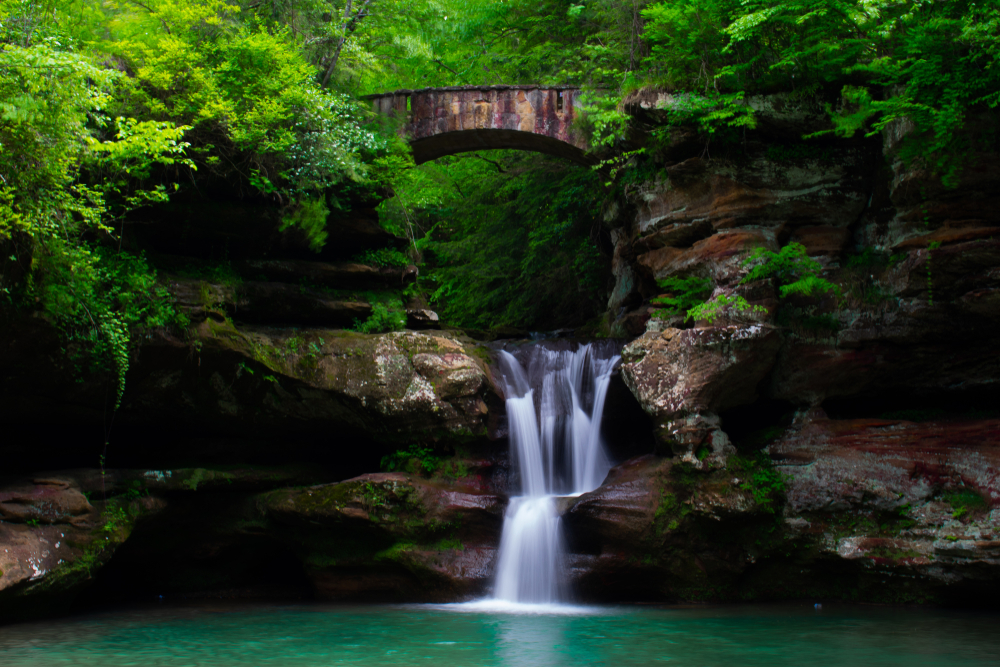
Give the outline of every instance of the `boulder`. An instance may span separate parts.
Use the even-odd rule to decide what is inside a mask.
[[[646,455],[615,467],[599,490],[560,501],[570,554],[569,576],[583,597],[601,600],[717,601],[804,598],[891,603],[933,602],[990,605],[1000,588],[1000,419],[958,419],[917,423],[894,419],[829,420],[821,410],[799,413],[794,424],[768,448],[773,462],[746,456],[731,457],[725,464],[700,471],[684,462]]]
[[[0,622],[19,621],[65,613],[77,596],[93,583],[96,574],[129,536],[137,522],[161,510],[164,505],[162,501],[148,497],[133,499],[118,498],[90,502],[81,492],[78,482],[67,474],[33,479],[10,479],[0,482],[0,573]]]
[[[200,345],[193,360],[183,363],[189,349],[166,335],[151,342],[166,356],[180,357],[180,364],[166,367],[151,363],[147,375],[134,378],[134,392],[125,410],[172,412],[233,421],[246,420],[259,425],[300,423],[304,427],[346,428],[379,440],[398,442],[424,437],[432,439],[459,438],[484,433],[485,404],[483,398],[489,386],[484,364],[460,343],[450,338],[410,332],[370,335],[328,330],[277,330],[205,321],[194,330]]]
[[[407,325],[410,329],[423,330],[440,328],[440,321],[437,313],[427,308],[410,308],[406,310],[407,318]]]
[[[0,485],[0,519],[12,523],[70,523],[78,517],[92,513],[94,509],[78,487],[73,479],[61,476],[47,476],[34,479]]]
[[[127,376],[126,392],[115,418],[115,440],[110,452],[120,464],[157,467],[212,463],[254,460],[263,463],[336,459],[342,466],[342,476],[360,473],[401,442],[447,443],[471,441],[486,435],[486,399],[491,390],[483,351],[449,333],[431,334],[412,332],[369,334],[318,328],[280,329],[240,324],[216,315],[192,326],[182,337],[163,330],[153,331],[141,339]],[[9,464],[38,469],[38,446],[43,448],[48,466],[63,467],[91,464],[103,451],[108,377],[100,373],[79,378],[54,350],[59,350],[59,335],[43,319],[27,317],[0,331],[0,366],[5,378],[0,393],[6,407],[2,421],[10,436],[0,443],[0,453]]]
[[[757,399],[757,386],[773,367],[780,343],[778,331],[767,325],[750,325],[702,328],[683,330],[671,329],[661,332],[650,331],[626,346],[622,353],[622,376],[642,407],[654,420],[658,440],[690,460],[701,446],[708,446],[714,455],[723,456],[729,451],[728,439],[720,429],[717,413],[731,408],[752,403]]]
[[[295,544],[318,596],[325,599],[384,599],[450,601],[483,593],[490,577],[499,537],[505,503],[498,496],[467,486],[455,486],[402,473],[369,474],[340,483],[274,491],[260,497],[258,503],[268,518],[281,525],[287,542]]]

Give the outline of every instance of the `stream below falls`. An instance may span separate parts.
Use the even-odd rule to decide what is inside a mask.
[[[906,608],[881,608],[829,605],[817,611],[812,605],[564,608],[561,614],[513,614],[475,612],[449,605],[370,606],[205,604],[194,606],[160,606],[0,627],[0,663],[5,667],[99,665],[106,667],[213,667],[278,665],[290,667],[447,665],[451,667],[502,665],[506,667],[603,665],[620,666],[662,664],[696,667],[870,666],[953,667],[996,665],[1000,649],[997,614]]]

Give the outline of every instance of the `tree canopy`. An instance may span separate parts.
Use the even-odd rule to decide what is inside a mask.
[[[995,1],[931,0],[297,0],[0,0],[0,237],[6,263],[30,261],[30,279],[20,288],[0,284],[5,300],[36,304],[71,334],[116,352],[118,370],[127,364],[128,330],[169,320],[150,281],[151,269],[139,258],[121,260],[119,222],[137,207],[153,206],[213,178],[235,191],[281,206],[287,221],[311,229],[316,247],[322,246],[327,215],[353,188],[397,196],[382,206],[385,224],[413,237],[413,258],[425,257],[426,291],[454,323],[478,326],[575,326],[600,312],[606,288],[593,234],[604,200],[604,181],[586,169],[514,154],[461,156],[414,168],[404,141],[372,115],[362,95],[402,88],[503,83],[583,86],[595,144],[612,153],[627,150],[628,120],[622,110],[622,97],[648,86],[674,93],[668,121],[709,135],[729,127],[754,127],[749,96],[777,92],[826,100],[835,134],[873,134],[905,121],[911,128],[899,151],[904,160],[925,160],[947,184],[956,182],[972,141],[996,142],[995,136],[972,137],[963,131],[971,115],[1000,103],[1000,8]],[[114,292],[133,305],[97,298]]]

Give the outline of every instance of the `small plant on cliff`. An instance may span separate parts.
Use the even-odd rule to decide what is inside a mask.
[[[42,255],[36,260],[36,270],[31,279],[28,294],[40,303],[44,312],[61,330],[67,343],[66,353],[78,373],[110,371],[116,379],[114,407],[118,407],[124,391],[126,373],[129,367],[131,346],[137,333],[153,328],[173,325],[184,326],[187,320],[177,312],[168,292],[157,283],[155,271],[150,268],[144,257],[101,247],[73,246],[52,240],[49,245],[59,245],[61,252]]]
[[[744,266],[753,266],[747,275],[741,280],[741,285],[764,279],[773,279],[778,287],[780,297],[785,298],[796,294],[804,296],[819,296],[830,292],[840,299],[842,289],[819,276],[823,268],[821,264],[808,256],[804,245],[792,242],[776,253],[765,248],[757,248],[744,261]]]
[[[366,321],[355,320],[353,329],[362,333],[381,333],[401,330],[405,328],[406,322],[406,314],[401,301],[397,299],[388,302],[372,304],[372,313]]]
[[[943,499],[951,505],[953,509],[952,517],[958,519],[973,510],[984,508],[988,506],[988,504],[981,494],[971,489],[963,489],[944,494]]]
[[[705,321],[711,325],[717,320],[734,321],[740,321],[751,320],[767,312],[763,306],[749,304],[744,297],[737,295],[729,295],[721,294],[712,299],[692,308],[687,311],[688,318]]]
[[[689,311],[702,303],[711,293],[714,284],[710,279],[693,276],[685,277],[673,276],[657,281],[657,285],[667,293],[654,298],[650,302],[665,307],[654,312],[653,317],[661,319],[666,319],[683,314],[690,318]]]
[[[282,219],[279,231],[285,231],[289,229],[297,229],[305,238],[311,250],[319,253],[325,245],[328,235],[326,228],[327,218],[330,212],[324,199],[303,199],[295,204],[289,212]]]
[[[380,508],[388,507],[389,497],[385,488],[371,482],[366,482],[363,487],[359,491],[359,500],[361,505],[368,513]]]
[[[115,532],[128,524],[129,517],[124,507],[120,506],[113,506],[109,505],[103,512],[102,517],[105,521],[102,530],[106,532]]]
[[[402,268],[408,266],[411,262],[405,253],[395,248],[382,248],[375,250],[369,249],[354,257],[354,261],[363,264],[384,267],[393,267]]]
[[[433,473],[441,463],[441,458],[435,455],[433,450],[414,444],[403,450],[399,450],[392,454],[386,456],[381,459],[381,467],[383,471],[391,472],[402,471],[414,473]]]
[[[730,458],[728,465],[730,470],[742,479],[739,489],[750,492],[757,506],[767,513],[775,513],[775,506],[777,501],[784,497],[787,490],[788,477],[775,469],[768,455],[760,451],[757,455],[751,457],[737,456]]]

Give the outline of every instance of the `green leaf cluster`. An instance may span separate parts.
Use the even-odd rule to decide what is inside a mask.
[[[187,325],[186,319],[176,309],[168,292],[158,284],[155,273],[143,257],[98,246],[77,245],[58,239],[50,239],[45,251],[36,257],[37,266],[26,289],[24,298],[39,303],[43,313],[60,328],[64,337],[68,357],[78,373],[109,373],[115,379],[114,408],[118,406],[124,393],[131,349],[138,333],[156,328]]]
[[[742,295],[733,295],[719,294],[715,298],[693,307],[687,311],[687,317],[696,321],[706,321],[710,326],[718,320],[731,321],[751,321],[765,314],[767,310],[762,306],[749,304]]]
[[[693,116],[702,127],[731,125],[745,101],[735,95],[783,92],[805,96],[839,94],[840,102],[828,106],[837,134],[849,137],[860,131],[871,135],[890,128],[902,139],[898,154],[905,160],[922,159],[929,161],[948,185],[956,184],[965,157],[976,148],[962,132],[971,113],[1000,104],[1000,51],[997,37],[1000,9],[993,3],[979,3],[969,0],[781,0],[671,0],[650,5],[643,13],[646,23],[643,35],[650,47],[644,74],[647,82],[677,91],[676,99],[691,107],[690,99],[697,99],[702,107],[693,106]]]
[[[744,261],[744,266],[752,266],[750,270],[741,280],[742,284],[767,279],[773,279],[778,287],[780,297],[785,298],[794,294],[805,296],[815,296],[831,293],[840,299],[842,289],[821,277],[822,265],[808,256],[806,248],[802,244],[793,242],[785,246],[777,253],[765,248],[756,248]]]
[[[598,225],[603,193],[598,173],[557,159],[510,151],[495,151],[488,155],[472,154],[443,159],[416,169],[396,188],[397,198],[386,205],[386,217],[397,215],[402,224],[412,224],[423,259],[420,286],[431,294],[432,305],[450,324],[481,329],[501,327],[578,327],[599,314],[607,301],[603,276],[607,266],[591,237]]]
[[[739,488],[750,493],[758,507],[767,513],[776,513],[777,505],[783,500],[788,488],[789,477],[775,468],[769,456],[762,451],[753,456],[733,456],[728,460],[727,465],[730,471],[741,478]]]
[[[433,450],[413,443],[407,448],[381,458],[381,470],[388,472],[404,471],[413,473],[431,474],[440,466],[442,461],[441,457],[435,455]]]
[[[372,303],[372,313],[365,321],[355,320],[352,328],[356,331],[363,333],[384,333],[403,330],[406,324],[406,313],[401,301],[397,299],[393,299],[386,302],[380,302]]]
[[[382,267],[390,267],[403,268],[409,265],[411,262],[408,256],[401,251],[395,248],[381,248],[367,250],[354,257],[354,261],[363,264]]]
[[[693,276],[685,277],[672,276],[665,279],[657,280],[657,285],[669,293],[653,298],[650,303],[665,307],[654,312],[653,317],[664,319],[668,319],[683,313],[687,315],[690,310],[703,303],[710,294],[713,288],[713,283],[710,279]]]

